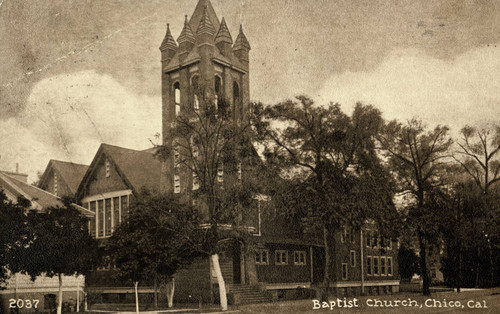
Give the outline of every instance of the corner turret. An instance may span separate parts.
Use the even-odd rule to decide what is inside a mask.
[[[232,37],[229,31],[224,18],[223,17],[217,34],[215,38],[215,43],[222,55],[227,56],[231,53],[232,49],[233,42]]]
[[[178,47],[176,42],[171,33],[170,28],[168,23],[167,26],[167,31],[163,41],[160,47],[162,62],[166,63],[165,64],[169,62],[177,52],[178,51]]]
[[[233,51],[235,55],[236,56],[243,62],[247,64],[249,63],[249,52],[251,49],[250,45],[245,35],[244,35],[242,26],[240,23],[240,29],[237,38],[233,47]]]
[[[178,41],[179,45],[179,54],[181,57],[187,55],[193,48],[196,42],[196,39],[194,34],[189,24],[187,14],[185,17],[185,21],[183,29],[177,41]]]

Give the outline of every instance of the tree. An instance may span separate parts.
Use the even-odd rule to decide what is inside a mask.
[[[11,258],[16,250],[22,247],[24,247],[25,243],[30,241],[29,233],[27,232],[27,228],[25,212],[29,204],[24,198],[19,199],[17,203],[8,200],[3,190],[0,190],[0,226],[2,226],[0,229],[0,284],[5,283],[5,281],[9,276],[9,266]]]
[[[43,274],[50,277],[57,276],[59,281],[58,306],[57,310],[58,314],[62,312],[62,294],[63,276],[85,275],[93,268],[98,259],[98,249],[97,242],[88,233],[88,220],[65,199],[65,207],[50,208],[43,212],[30,212],[27,217],[28,232],[32,235],[32,240],[15,252],[10,268],[14,272],[29,274],[32,280]]]
[[[444,173],[446,169],[446,161],[449,156],[448,151],[453,141],[448,136],[448,127],[438,126],[428,132],[419,120],[411,120],[404,125],[396,121],[392,121],[386,125],[383,134],[379,135],[379,140],[386,153],[392,171],[396,176],[401,192],[408,192],[415,198],[415,203],[407,204],[406,209],[407,218],[416,229],[420,260],[420,271],[423,281],[423,295],[430,295],[430,279],[428,271],[426,256],[429,246],[434,243],[439,231],[438,223],[440,220],[437,215],[439,211],[435,207],[440,188],[444,186]]]
[[[500,231],[498,227],[500,220],[499,212],[495,209],[497,201],[496,195],[492,195],[491,190],[500,180],[500,128],[498,125],[494,130],[486,129],[480,129],[470,126],[465,126],[461,131],[462,140],[457,142],[459,149],[454,157],[461,168],[473,181],[480,191],[482,200],[482,209],[480,214],[474,219],[480,223],[481,235],[479,238],[483,240],[477,247],[476,282],[476,287],[479,283],[479,257],[481,247],[487,247],[489,264],[489,285],[492,287],[494,276],[493,246],[498,246],[500,235]]]
[[[165,160],[173,160],[175,175],[191,178],[193,187],[189,197],[191,202],[196,202],[202,214],[202,219],[205,236],[205,243],[202,252],[209,253],[218,283],[220,299],[222,310],[227,310],[227,300],[225,284],[219,264],[219,254],[225,244],[236,237],[241,229],[244,205],[250,203],[254,188],[250,186],[244,186],[242,175],[246,168],[251,166],[251,159],[257,155],[250,142],[250,124],[245,115],[236,121],[236,115],[227,101],[217,94],[205,82],[201,82],[193,91],[193,102],[183,107],[168,135],[169,142],[165,144],[159,152],[160,157]],[[229,231],[227,225],[231,226]]]
[[[335,248],[332,235],[342,227],[349,224],[358,229],[370,218],[383,222],[380,218],[393,210],[390,178],[383,168],[376,151],[375,137],[383,124],[380,112],[371,106],[357,105],[351,117],[342,112],[338,104],[331,104],[326,107],[315,106],[312,100],[304,96],[299,96],[295,102],[291,100],[266,108],[261,105],[256,105],[254,110],[262,110],[262,118],[255,125],[262,142],[266,146],[265,156],[269,164],[277,168],[282,177],[286,178],[286,189],[273,197],[279,207],[292,209],[291,214],[304,220],[308,229],[318,227],[322,230],[325,249],[325,262],[323,298],[326,298],[329,284],[334,279],[330,271]]]
[[[121,224],[110,239],[107,249],[112,261],[118,267],[118,276],[122,279],[133,281],[136,292],[136,309],[139,309],[137,287],[140,282],[148,280],[149,281],[156,277],[168,286],[167,292],[168,306],[173,307],[174,275],[178,270],[190,264],[199,253],[202,245],[201,236],[199,232],[199,219],[198,212],[190,206],[180,204],[170,196],[162,195],[156,195],[146,191],[142,191],[131,205],[129,216],[126,222]]]

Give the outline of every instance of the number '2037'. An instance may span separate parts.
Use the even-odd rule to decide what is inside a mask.
[[[38,299],[32,299],[34,300],[26,299],[9,299],[9,308],[28,308],[26,309],[35,308],[35,309],[38,307],[39,301]]]

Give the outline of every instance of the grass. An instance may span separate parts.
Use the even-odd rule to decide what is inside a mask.
[[[328,308],[313,309],[314,304],[312,300],[283,301],[272,303],[245,305],[237,307],[241,313],[253,314],[262,313],[317,313],[323,312],[348,313],[363,313],[367,312],[372,313],[463,313],[469,312],[480,313],[500,313],[500,288],[490,289],[470,291],[465,291],[460,293],[452,292],[437,292],[428,297],[413,293],[403,293],[391,295],[377,296],[362,296],[357,298],[360,307],[354,308],[340,308],[336,307],[332,310]],[[392,301],[393,306],[396,300],[403,300],[407,299],[416,300],[418,307],[402,307],[399,303],[399,307],[368,307],[367,302],[372,305],[375,299],[382,301]],[[428,307],[424,306],[427,299],[434,299],[441,302],[441,307]],[[460,304],[460,307],[443,307],[444,300],[449,304],[451,300],[455,306]],[[487,308],[469,308],[468,304],[473,306],[478,305],[482,306],[486,304]],[[432,300],[427,303],[433,305]],[[331,302],[337,299],[332,297]],[[355,298],[347,298],[347,300],[352,300]],[[436,306],[440,304],[436,302]]]

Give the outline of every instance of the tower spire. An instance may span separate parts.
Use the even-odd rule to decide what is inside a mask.
[[[232,45],[233,43],[232,37],[229,31],[224,18],[223,17],[217,34],[215,40],[216,43],[220,43],[223,42],[228,43]]]
[[[196,32],[198,36],[203,35],[207,35],[212,37],[212,39],[215,35],[215,30],[214,26],[209,17],[208,12],[207,6],[205,6],[201,20],[198,28]]]
[[[249,43],[243,31],[242,25],[240,24],[239,34],[238,35],[234,45],[233,50],[237,51],[238,50],[247,50],[247,51],[251,50],[251,48]]]
[[[174,50],[176,51],[178,47],[176,42],[171,33],[170,28],[168,23],[167,25],[167,31],[162,43],[160,47],[160,51],[163,51],[169,49]]]
[[[179,46],[180,45],[184,43],[189,43],[194,44],[196,40],[193,32],[189,24],[187,15],[185,15],[185,21],[183,29],[177,41],[179,42]]]

